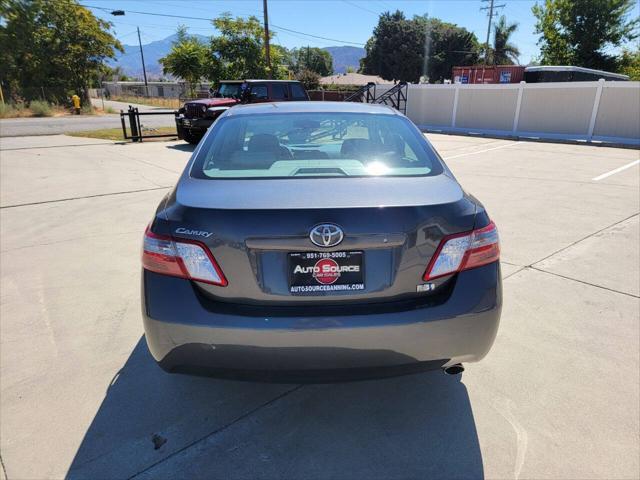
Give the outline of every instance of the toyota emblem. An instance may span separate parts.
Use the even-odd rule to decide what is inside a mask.
[[[344,234],[341,228],[334,224],[320,224],[313,228],[310,233],[310,239],[312,243],[320,247],[326,247],[326,248],[335,246],[341,243],[344,237]]]

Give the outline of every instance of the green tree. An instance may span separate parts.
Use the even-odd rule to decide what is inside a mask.
[[[456,25],[425,16],[416,16],[409,21],[400,10],[393,13],[386,12],[380,16],[379,21],[365,47],[365,56],[361,61],[361,71],[366,74],[378,75],[387,80],[417,82],[421,76],[428,77],[430,82],[440,82],[451,77],[451,70],[454,65],[469,65],[475,63],[478,57],[478,42],[474,34]]]
[[[27,100],[44,97],[49,101],[59,102],[76,93],[83,98],[84,104],[89,103],[87,88],[103,74],[103,61],[107,58],[114,58],[116,49],[122,51],[122,46],[110,32],[111,23],[97,18],[87,9],[81,6],[74,0],[3,0],[0,4],[0,76],[14,99],[21,97]]]
[[[307,90],[315,90],[319,88],[320,84],[320,76],[317,72],[310,70],[306,69],[302,70],[296,74],[296,79],[302,83]]]
[[[191,96],[195,97],[195,87],[208,70],[212,69],[209,58],[209,50],[206,45],[201,42],[196,38],[188,35],[185,26],[179,26],[177,33],[177,38],[173,43],[171,51],[164,57],[160,58],[159,61],[163,67],[163,73],[172,75],[182,79],[188,84]]]
[[[480,47],[476,35],[454,24],[443,22],[438,19],[422,16],[413,19],[425,33],[425,45],[423,61],[424,66],[422,72],[428,78],[430,83],[442,83],[446,79],[450,79],[452,75],[452,68],[459,65],[463,66],[476,64],[478,60]]]
[[[230,13],[224,13],[219,17],[214,19],[212,23],[221,34],[211,38],[209,65],[207,77],[215,82],[225,77],[231,79],[258,78],[267,78],[269,74],[266,61],[263,26],[256,16],[245,18],[232,18]],[[286,69],[282,68],[286,58],[286,50],[273,45],[270,50],[271,72],[273,78],[286,78]]]
[[[188,35],[185,27],[181,26],[178,30],[176,39],[169,54],[160,59],[165,74],[170,74],[186,81],[190,87],[190,92],[193,97],[196,84],[203,78],[216,82],[227,79],[267,78],[269,73],[266,62],[263,26],[256,17],[242,18],[234,18],[228,12],[211,21],[220,34],[212,37],[208,46],[196,38]],[[287,49],[271,43],[270,54],[272,78],[288,78],[288,66],[291,62],[290,55]]]
[[[295,72],[299,72],[303,70],[309,70],[315,72],[321,76],[330,76],[333,72],[333,59],[330,53],[323,49],[315,47],[302,47],[304,48],[294,49],[291,53],[293,64],[293,69]]]
[[[293,65],[294,63],[291,52],[285,47],[271,43],[270,46],[270,54],[272,62],[273,74],[273,78],[278,79],[285,79],[289,78],[290,72],[294,71]]]
[[[636,4],[636,0],[546,0],[541,4],[537,4],[531,9],[537,20],[536,33],[540,35],[539,44],[541,48],[541,64],[574,65],[584,67],[607,70],[616,70],[619,64],[619,58],[610,50],[638,37],[639,18],[629,19],[630,13]]]
[[[494,27],[494,43],[492,51],[490,54],[493,65],[508,65],[517,63],[520,52],[516,45],[510,43],[510,38],[517,29],[519,24],[515,23],[507,23],[506,17],[502,15]]]
[[[636,81],[640,81],[640,48],[633,51],[627,49],[623,50],[620,60],[620,72],[629,76],[631,80]]]
[[[124,71],[121,66],[110,67],[109,65],[103,64],[102,68],[101,77],[99,80],[101,82],[102,80],[109,81],[113,80],[115,78],[116,81],[130,81],[133,79],[127,75]],[[99,84],[95,85],[99,87]]]
[[[361,61],[361,71],[365,74],[378,75],[386,80],[417,81],[420,76],[423,62],[424,38],[424,33],[419,30],[414,22],[406,18],[403,12],[397,10],[393,13],[387,12],[380,15],[378,23],[374,29],[372,37],[368,40],[365,46],[365,56]]]

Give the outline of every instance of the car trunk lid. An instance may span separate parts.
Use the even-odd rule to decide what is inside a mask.
[[[225,287],[196,283],[202,292],[216,300],[249,304],[265,303],[282,304],[298,303],[384,301],[431,293],[428,289],[418,293],[426,266],[443,236],[473,229],[476,206],[451,177],[440,176],[386,179],[381,178],[254,180],[208,180],[182,179],[156,223],[157,232],[206,243],[230,283]],[[333,258],[339,266],[361,264],[362,276],[351,275],[352,283],[362,283],[362,288],[347,290],[292,291],[292,270],[296,262],[307,267],[326,257]],[[339,226],[345,236],[339,244],[328,247],[315,245],[310,238],[311,229],[321,223]],[[432,283],[434,292],[449,279],[443,278]],[[312,257],[301,263],[300,256]],[[349,278],[343,276],[339,285]]]

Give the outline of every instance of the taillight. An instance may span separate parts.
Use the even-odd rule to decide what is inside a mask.
[[[428,266],[423,277],[425,281],[488,264],[499,260],[500,253],[498,232],[493,220],[485,227],[464,233],[451,235],[443,238]]]
[[[207,246],[197,241],[177,240],[169,236],[153,234],[148,226],[144,235],[142,258],[143,268],[158,273],[194,280],[220,286],[227,286],[228,282],[223,273]]]

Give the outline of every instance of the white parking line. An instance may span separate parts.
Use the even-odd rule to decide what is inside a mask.
[[[448,161],[448,160],[465,156],[471,155],[478,154],[499,149],[505,148],[520,144],[521,142],[511,142],[513,143],[506,144],[491,148],[480,150],[473,151],[451,156],[450,157],[446,157],[443,159]]]
[[[618,173],[622,171],[632,167],[640,163],[640,160],[637,160],[625,165],[605,173],[596,177],[591,180],[594,181],[599,181],[603,179]]]

